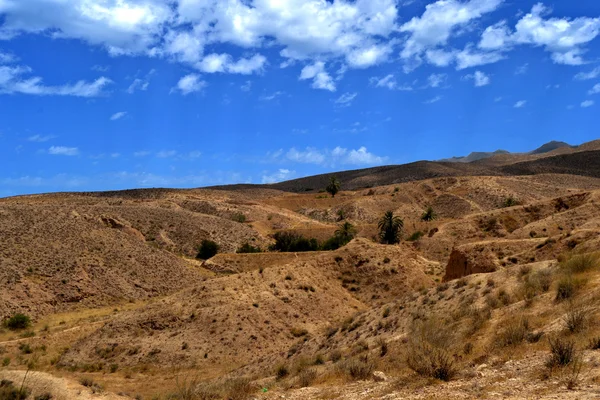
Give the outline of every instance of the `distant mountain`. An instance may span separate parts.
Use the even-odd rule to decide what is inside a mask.
[[[483,160],[499,155],[535,155],[547,153],[562,148],[568,148],[573,149],[577,146],[572,146],[567,143],[560,141],[551,141],[530,152],[526,153],[514,153],[504,150],[497,150],[493,152],[471,152],[468,156],[454,157],[447,159],[437,160],[441,162],[470,163],[471,162]]]
[[[451,157],[453,158],[438,160],[441,162],[454,162],[467,163],[484,159],[497,155],[504,154],[510,154],[510,152],[503,150],[497,150],[493,152],[471,152],[468,156],[456,157]]]
[[[540,154],[547,153],[554,150],[565,147],[573,148],[575,146],[572,146],[565,142],[559,141],[552,141],[545,144],[533,151],[528,154]]]

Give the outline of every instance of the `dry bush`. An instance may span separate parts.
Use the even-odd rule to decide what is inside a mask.
[[[0,399],[5,400],[26,400],[30,393],[30,390],[26,387],[21,385],[21,387],[17,388],[12,381],[2,379],[0,382]]]
[[[317,371],[313,368],[308,368],[304,369],[299,373],[297,377],[298,379],[298,383],[299,387],[308,387],[312,385],[317,378]]]
[[[530,329],[528,319],[523,317],[520,317],[507,321],[503,324],[504,326],[501,330],[497,332],[494,338],[494,344],[498,347],[514,346],[520,344],[527,339]]]
[[[600,268],[600,254],[596,253],[588,253],[586,254],[579,254],[567,256],[561,264],[561,268],[565,271],[575,274],[585,272],[589,270],[596,269]]]
[[[451,351],[454,346],[455,338],[450,328],[437,318],[432,318],[426,321],[416,321],[411,330],[411,339],[407,356],[407,363],[410,368],[421,375],[431,377],[445,381],[449,381],[456,373],[454,362]]]
[[[564,315],[563,320],[565,327],[570,333],[577,333],[583,331],[587,326],[590,312],[587,308],[576,306],[571,305],[567,310],[566,314]]]
[[[365,357],[356,358],[348,359],[338,364],[338,369],[339,371],[353,380],[366,380],[372,377],[372,375],[375,369],[375,364],[371,361]]]
[[[579,288],[582,284],[582,282],[573,278],[570,273],[559,280],[557,285],[557,289],[555,299],[557,301],[561,301],[570,299],[574,297]]]
[[[568,390],[572,390],[576,389],[579,384],[581,380],[581,373],[584,365],[583,361],[580,357],[576,357],[571,364],[567,375],[564,381],[565,385]]]
[[[568,340],[556,337],[558,338],[550,338],[549,342],[551,354],[550,358],[547,360],[546,365],[548,368],[559,367],[565,366],[570,364],[574,360],[575,354],[575,345],[573,341]]]
[[[199,383],[196,378],[188,380],[187,378],[181,381],[177,380],[177,390],[166,398],[170,400],[221,400],[225,399],[230,400],[246,400],[255,392],[255,388],[247,378],[235,378],[226,380],[221,382],[209,383]]]
[[[551,271],[547,270],[541,270],[531,274],[530,273],[523,275],[523,279],[519,287],[518,292],[519,296],[526,301],[530,301],[538,295],[544,293],[548,291],[552,283],[552,276]]]
[[[600,336],[598,336],[591,338],[589,341],[588,348],[591,350],[599,350],[600,348]]]

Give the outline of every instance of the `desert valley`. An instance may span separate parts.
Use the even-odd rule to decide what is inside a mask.
[[[0,199],[0,350],[0,399],[389,399],[583,399],[600,398],[600,140],[574,147],[550,145],[530,154],[491,154],[465,159],[381,167],[315,176],[269,185],[237,185],[197,189],[145,189],[109,192],[43,194]],[[386,221],[399,227],[397,240],[381,239],[382,219],[389,210],[395,216]],[[334,197],[325,190],[334,176],[341,187]]]

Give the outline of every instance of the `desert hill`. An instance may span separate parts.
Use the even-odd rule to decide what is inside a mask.
[[[72,398],[75,392],[86,398],[222,399],[403,398],[595,398],[600,374],[597,361],[600,309],[600,202],[599,150],[593,142],[577,148],[558,146],[547,152],[496,162],[493,157],[470,163],[426,162],[336,173],[343,190],[334,197],[315,192],[325,187],[329,174],[272,185],[249,185],[187,190],[153,189],[90,193],[61,193],[0,199],[0,318],[5,321],[19,312],[31,317],[32,325],[24,330],[0,327],[0,379],[24,379],[35,397],[49,390],[55,398]],[[293,232],[324,243],[346,222],[356,229],[355,239],[336,250],[299,252],[268,251],[276,233]],[[400,244],[378,244],[378,221],[387,209],[404,219]],[[206,238],[219,244],[219,253],[207,260],[195,259],[199,244]],[[571,361],[554,364],[552,342],[575,348]],[[422,215],[431,206],[436,218],[423,220]],[[240,253],[243,244],[262,252]]]

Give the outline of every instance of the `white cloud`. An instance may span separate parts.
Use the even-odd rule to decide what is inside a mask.
[[[392,51],[392,45],[372,45],[371,47],[359,48],[350,52],[346,57],[348,65],[353,68],[367,68],[381,63],[387,60],[388,56]]]
[[[336,87],[334,82],[332,78],[325,70],[325,65],[322,61],[318,61],[313,64],[305,66],[302,70],[299,79],[302,80],[313,79],[312,87],[318,89],[322,89],[327,90],[332,92],[336,91]]]
[[[178,82],[176,87],[171,90],[172,92],[178,90],[184,95],[188,95],[188,94],[201,91],[207,85],[206,81],[201,80],[200,76],[197,74],[190,74],[181,78]]]
[[[472,67],[480,66],[495,63],[505,58],[505,56],[498,52],[486,52],[474,51],[469,45],[463,50],[456,53],[457,70],[460,70]]]
[[[489,76],[484,73],[480,71],[475,71],[475,73],[464,76],[463,79],[469,80],[473,80],[476,87],[481,87],[490,84],[491,80]]]
[[[288,65],[298,60],[307,63],[336,61],[345,63],[349,68],[365,68],[386,61],[396,42],[391,37],[397,30],[398,5],[396,0],[365,0],[343,1],[305,0],[271,1],[261,0],[64,0],[59,1],[37,0],[0,0],[0,12],[4,17],[0,37],[8,38],[23,33],[47,33],[56,38],[70,38],[83,40],[91,44],[103,46],[112,56],[144,54],[155,57],[162,57],[191,65],[199,64],[202,69],[211,69],[204,57],[205,48],[218,45],[233,45],[249,50],[276,46]],[[224,64],[222,72],[246,74],[262,71],[267,59],[257,54],[250,58]]]
[[[335,166],[336,165],[376,165],[384,163],[388,157],[381,157],[369,152],[366,147],[362,146],[357,149],[349,149],[338,146],[331,150],[320,150],[309,147],[303,150],[299,150],[292,148],[284,154],[281,150],[272,155],[272,158],[276,159],[283,156],[287,161],[310,164]]]
[[[382,78],[376,77],[374,77],[370,78],[370,83],[376,87],[383,87],[387,88],[391,90],[395,89],[397,86],[397,82],[394,76],[395,75],[390,74]]]
[[[355,92],[353,93],[348,92],[343,94],[333,102],[343,107],[350,106],[355,98],[359,95]]]
[[[147,156],[151,154],[151,152],[144,150],[140,151],[138,151],[133,153],[134,157],[143,157]]]
[[[42,135],[37,134],[27,138],[27,140],[31,142],[35,142],[39,143],[46,142],[52,139],[56,138],[56,136],[50,135],[46,135],[42,136]]]
[[[133,94],[136,90],[145,91],[147,90],[149,86],[149,82],[138,78],[136,78],[128,88],[127,91],[129,94]]]
[[[525,45],[540,46],[550,53],[553,61],[558,64],[575,65],[585,64],[583,57],[585,50],[584,46],[596,38],[600,33],[600,18],[579,17],[574,19],[564,18],[544,18],[552,11],[541,3],[537,3],[532,8],[531,12],[522,17],[516,24],[514,32],[507,26],[506,22],[501,22],[486,29],[482,36],[479,47],[486,50],[494,50],[505,51],[516,45]]]
[[[521,101],[517,101],[514,105],[514,108],[522,108],[526,105],[527,101],[525,100],[519,100]]]
[[[271,101],[276,99],[285,94],[285,92],[281,91],[277,91],[273,93],[268,95],[262,95],[259,99],[259,100],[264,101]]]
[[[428,86],[429,86],[433,88],[437,88],[438,87],[445,82],[447,78],[447,74],[431,74],[428,78]]]
[[[518,67],[517,68],[515,71],[515,75],[522,75],[528,72],[529,64],[527,63],[524,64]]]
[[[252,86],[252,81],[247,81],[239,88],[243,91],[248,92],[251,90]]]
[[[129,94],[133,94],[136,90],[145,91],[149,88],[150,80],[151,76],[155,74],[156,70],[155,69],[151,69],[145,76],[142,80],[142,78],[138,78],[134,79],[134,80],[128,88],[127,91]]]
[[[127,112],[123,111],[122,112],[118,112],[112,115],[110,118],[111,121],[115,121],[120,119],[126,116],[127,114]]]
[[[587,108],[592,106],[596,103],[592,100],[586,100],[581,103],[581,107],[583,108]]]
[[[103,95],[103,89],[112,82],[109,78],[102,77],[93,82],[79,81],[73,84],[66,84],[59,86],[48,86],[44,85],[41,77],[24,77],[32,71],[29,67],[19,66],[11,67],[7,66],[0,66],[0,93],[8,94],[12,94],[16,93],[43,96],[50,95],[84,97],[95,97]]]
[[[369,81],[372,86],[386,88],[390,90],[408,91],[412,91],[414,89],[410,86],[406,85],[400,86],[397,82],[395,77],[392,73],[382,78],[378,77],[371,77]]]
[[[112,54],[141,53],[156,44],[163,25],[172,15],[172,11],[167,3],[151,0],[120,0],[116,1],[82,0],[59,1],[33,0],[3,0],[0,4],[0,14],[4,14],[4,23],[0,29],[0,36],[9,37],[24,33],[48,33],[55,38],[67,38],[80,39],[96,45],[104,45]]]
[[[110,68],[110,66],[97,65],[93,65],[91,69],[94,71],[99,72],[107,72]]]
[[[595,85],[594,86],[590,91],[588,91],[589,96],[590,95],[592,95],[600,93],[600,83]]]
[[[425,104],[433,104],[439,102],[442,98],[442,96],[436,96],[432,98],[423,102]]]
[[[213,54],[206,55],[196,66],[199,70],[206,73],[232,73],[236,74],[249,75],[256,72],[262,72],[268,60],[264,56],[257,54],[249,58],[242,58],[234,62],[229,54]]]
[[[53,146],[48,149],[48,154],[55,155],[75,156],[79,154],[79,149],[75,147],[55,146]]]
[[[495,98],[494,99],[495,102],[499,102],[503,100],[503,97],[499,96]]]
[[[589,80],[594,79],[600,76],[600,67],[596,67],[596,68],[588,72],[583,72],[576,74],[574,78],[577,80]]]
[[[15,62],[19,59],[18,58],[11,54],[0,51],[0,64],[7,64]]]
[[[420,63],[422,54],[428,50],[445,45],[457,28],[466,26],[474,20],[480,18],[485,14],[494,11],[504,0],[471,0],[466,2],[455,0],[440,0],[426,6],[425,12],[419,17],[415,17],[400,27],[400,31],[409,33],[409,37],[405,43],[401,55],[402,59],[410,60],[415,66]]]
[[[161,158],[167,158],[174,157],[176,154],[177,156],[177,151],[173,150],[163,150],[156,153],[156,157]]]
[[[377,156],[367,151],[367,148],[363,146],[356,150],[350,150],[345,158],[341,163],[356,165],[369,165],[382,164],[386,158]],[[334,149],[334,152],[340,148]],[[346,154],[345,149],[342,149]]]
[[[312,148],[307,148],[303,151],[292,148],[286,153],[286,157],[288,160],[300,163],[317,164],[323,164],[327,159],[325,154],[316,149]]]
[[[276,172],[268,175],[263,175],[262,178],[262,183],[265,184],[270,184],[279,182],[291,179],[295,174],[295,171],[292,171],[288,169],[280,169]]]

